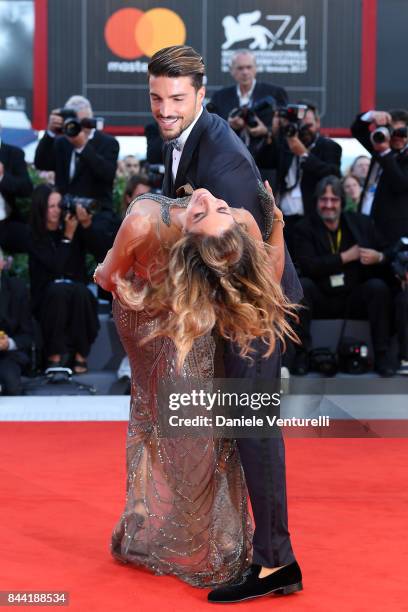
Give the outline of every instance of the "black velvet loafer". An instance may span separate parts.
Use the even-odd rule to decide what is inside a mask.
[[[208,601],[212,603],[232,603],[263,596],[271,594],[285,595],[303,590],[301,571],[298,562],[294,561],[264,578],[258,578],[262,566],[254,564],[246,571],[238,582],[214,589],[208,595]]]

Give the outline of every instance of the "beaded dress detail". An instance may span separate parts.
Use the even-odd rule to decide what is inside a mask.
[[[156,338],[141,348],[139,342],[156,328],[158,321],[141,312],[125,309],[116,299],[113,304],[114,319],[123,345],[128,355],[132,373],[130,411],[127,439],[127,491],[125,509],[112,535],[112,554],[120,561],[148,567],[157,574],[172,574],[192,585],[202,587],[218,585],[236,579],[250,565],[252,554],[252,524],[248,513],[246,485],[235,440],[185,436],[171,439],[159,437],[157,418],[159,381],[173,381],[182,378],[204,381],[214,378],[214,341],[210,335],[197,339],[186,359],[181,374],[176,374],[176,349],[170,338]],[[190,197],[174,200],[154,194],[140,196],[160,203],[162,221],[170,226],[170,207],[174,205],[186,207]],[[140,288],[145,281],[135,276],[133,282]]]

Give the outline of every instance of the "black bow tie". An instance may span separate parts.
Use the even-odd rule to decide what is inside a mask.
[[[183,146],[181,140],[178,138],[176,138],[172,140],[171,139],[170,143],[173,148],[174,149],[180,152],[181,151],[182,151]]]

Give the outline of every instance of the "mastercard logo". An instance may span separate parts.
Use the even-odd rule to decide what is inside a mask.
[[[106,22],[104,33],[106,43],[113,54],[125,59],[135,59],[142,56],[150,57],[161,48],[185,43],[186,37],[186,26],[178,14],[168,8],[154,8],[145,12],[136,8],[123,8],[112,14]]]

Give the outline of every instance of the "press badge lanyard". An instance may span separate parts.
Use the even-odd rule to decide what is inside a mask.
[[[336,234],[336,244],[334,244],[333,237],[329,232],[328,234],[330,242],[331,250],[332,254],[336,254],[339,253],[342,237],[342,232],[341,227],[339,227]],[[344,273],[340,273],[338,274],[330,275],[329,280],[330,278],[330,283],[332,288],[344,286],[345,281],[344,280]]]
[[[332,233],[328,233],[332,254],[335,254],[339,252],[341,242],[342,238],[342,232],[341,227],[339,227],[336,234],[336,243],[335,245],[331,234]]]

